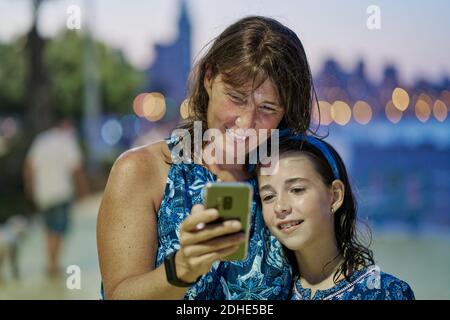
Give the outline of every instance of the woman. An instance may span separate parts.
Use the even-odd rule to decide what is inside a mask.
[[[202,187],[208,182],[220,180],[248,181],[256,186],[243,164],[217,161],[210,163],[173,163],[170,151],[181,141],[176,137],[166,141],[127,151],[117,159],[111,171],[99,212],[97,234],[99,258],[105,298],[110,299],[256,299],[287,299],[288,291],[283,289],[291,280],[291,272],[284,262],[280,245],[268,232],[261,217],[259,199],[254,199],[251,216],[250,249],[246,260],[239,262],[220,262],[221,259],[233,252],[243,240],[242,235],[236,232],[241,229],[240,223],[230,221],[213,227],[204,225],[218,217],[215,209],[206,210],[202,205]],[[218,36],[194,70],[190,83],[189,104],[192,116],[182,127],[193,133],[194,121],[201,121],[203,130],[215,128],[233,141],[222,141],[225,154],[238,147],[244,147],[247,155],[262,141],[252,144],[247,137],[247,132],[289,127],[302,134],[309,128],[313,91],[311,74],[304,49],[295,33],[275,20],[263,17],[249,17],[237,21]]]
[[[280,144],[280,156],[276,174],[268,176],[259,175],[259,187],[265,222],[273,235],[282,243],[295,273],[292,289],[291,299],[296,300],[310,299],[319,300],[387,300],[414,299],[414,295],[408,284],[380,270],[374,263],[372,252],[359,241],[356,232],[356,204],[349,182],[344,164],[335,150],[327,143],[316,138],[299,135],[285,139]]]

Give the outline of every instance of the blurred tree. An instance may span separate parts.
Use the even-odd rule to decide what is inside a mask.
[[[50,107],[49,111],[51,116],[52,106],[65,114],[80,119],[82,111],[83,97],[83,52],[83,40],[81,35],[74,31],[67,31],[48,41],[44,55],[44,64],[48,70],[49,94]],[[95,45],[99,63],[99,73],[102,98],[103,112],[108,113],[124,114],[132,112],[132,103],[134,96],[144,87],[145,73],[137,70],[126,61],[120,51],[113,49],[102,43],[96,42]],[[25,116],[27,96],[29,88],[26,84],[27,70],[27,57],[24,51],[25,38],[22,37],[9,44],[0,44],[0,114],[15,114]]]
[[[73,116],[79,123],[83,110],[83,74],[84,70],[83,39],[82,35],[75,31],[64,31],[54,38],[45,40],[38,35],[36,29],[32,29],[27,35],[7,44],[0,44],[0,116],[16,115],[23,130],[8,142],[8,152],[0,157],[0,223],[6,220],[8,216],[19,213],[32,213],[31,205],[24,200],[21,173],[23,160],[33,136],[49,124],[53,111],[60,110],[64,115]],[[134,97],[144,86],[144,73],[133,68],[124,58],[119,50],[115,50],[100,42],[95,42],[94,45],[97,56],[102,105],[102,112],[107,113],[124,114],[132,112],[132,102]]]
[[[49,42],[46,55],[52,87],[51,93],[55,106],[66,114],[74,116],[78,119],[81,117],[83,101],[83,37],[74,31],[68,31],[61,34]],[[101,91],[102,111],[106,113],[113,113],[122,114],[129,113],[132,109],[132,102],[134,97],[143,86],[144,77],[143,73],[133,68],[123,57],[120,51],[113,49],[102,43],[96,42],[95,47],[99,63],[98,67]]]
[[[0,113],[9,114],[17,113],[20,114],[24,114],[25,81],[26,63],[24,54],[23,53],[25,39],[23,37],[10,44],[0,44]]]
[[[28,69],[26,83],[27,87],[25,103],[25,120],[28,130],[28,134],[33,135],[49,126],[51,114],[50,109],[51,98],[50,93],[50,86],[48,74],[44,59],[44,54],[46,46],[46,40],[39,33],[37,29],[39,10],[44,0],[32,0],[33,8],[31,28],[27,35],[26,54],[27,55]]]

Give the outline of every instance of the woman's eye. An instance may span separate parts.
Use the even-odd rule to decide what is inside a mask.
[[[243,104],[245,101],[241,98],[237,96],[230,94],[228,94],[228,95],[232,101],[239,104]]]
[[[265,106],[261,106],[260,109],[267,113],[273,113],[277,111],[274,107],[267,106],[263,105]]]

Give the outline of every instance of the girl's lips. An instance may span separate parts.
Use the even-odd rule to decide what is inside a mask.
[[[277,227],[281,232],[287,234],[292,232],[300,227],[304,221],[305,220],[299,220],[295,221],[292,221],[278,224]],[[293,224],[289,226],[284,226],[291,223],[296,223],[295,225]]]

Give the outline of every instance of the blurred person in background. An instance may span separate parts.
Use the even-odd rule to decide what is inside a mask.
[[[60,115],[56,115],[55,126],[37,135],[32,143],[25,160],[24,169],[24,182],[26,195],[33,203],[41,214],[45,222],[46,232],[47,260],[47,272],[50,277],[57,276],[60,272],[59,258],[63,239],[68,229],[71,204],[74,198],[79,199],[88,193],[88,187],[87,180],[82,167],[82,155],[72,122]]]

